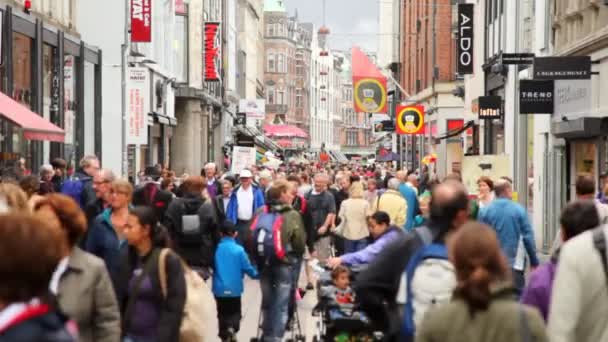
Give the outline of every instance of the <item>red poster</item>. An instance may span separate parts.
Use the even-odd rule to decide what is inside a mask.
[[[220,22],[206,22],[204,25],[204,67],[204,81],[220,81],[220,68],[221,62],[219,33],[220,33]]]
[[[153,0],[131,0],[131,42],[151,42],[152,1]]]
[[[184,15],[187,14],[186,7],[184,0],[175,0],[175,13],[180,15]]]

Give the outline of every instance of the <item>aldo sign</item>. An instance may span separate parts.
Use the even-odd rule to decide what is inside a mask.
[[[473,74],[473,33],[474,29],[473,24],[474,4],[458,4],[458,49],[457,54],[458,62],[457,60],[458,72],[460,74]]]

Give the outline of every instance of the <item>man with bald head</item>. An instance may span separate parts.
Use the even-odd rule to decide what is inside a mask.
[[[430,204],[429,225],[415,229],[385,248],[369,265],[365,271],[358,275],[354,288],[363,310],[373,317],[377,317],[377,322],[385,324],[382,331],[388,332],[388,341],[400,341],[399,336],[401,325],[400,304],[404,304],[404,298],[397,300],[397,295],[401,293],[400,284],[406,267],[413,255],[430,243],[445,244],[447,237],[468,221],[468,213],[469,201],[466,189],[461,183],[449,181],[434,187]]]
[[[305,195],[311,215],[311,226],[309,230],[314,233],[315,249],[320,261],[325,261],[329,256],[330,234],[330,228],[334,220],[336,213],[336,205],[334,197],[328,190],[329,180],[329,176],[324,173],[320,173],[314,176],[314,186],[312,190]]]
[[[519,295],[525,286],[525,277],[524,273],[526,265],[526,261],[525,254],[529,256],[531,265],[534,269],[540,263],[536,254],[536,248],[533,230],[530,223],[526,209],[518,203],[512,200],[512,183],[507,179],[502,178],[494,183],[494,190],[497,198],[488,205],[480,210],[478,217],[479,221],[487,224],[495,229],[503,251],[508,260],[513,272],[513,283]]]

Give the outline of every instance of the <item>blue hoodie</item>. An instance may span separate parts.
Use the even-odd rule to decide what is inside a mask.
[[[233,191],[231,195],[230,200],[227,207],[226,214],[226,219],[236,225],[238,218],[238,204],[237,193],[240,188],[239,184]],[[252,212],[254,215],[256,211],[265,204],[264,193],[257,186],[251,185],[253,192],[254,197],[253,204]]]
[[[509,199],[501,198],[497,198],[488,205],[480,210],[478,220],[489,225],[495,229],[502,248],[509,261],[509,263],[513,268],[518,251],[520,236],[523,241],[523,244],[530,260],[531,266],[535,267],[540,263],[537,257],[533,231],[529,221],[526,209],[519,204]]]
[[[404,228],[408,231],[412,230],[415,226],[415,218],[418,213],[419,209],[419,204],[417,196],[415,190],[406,184],[400,184],[399,191],[406,201],[407,205],[406,222]]]
[[[215,254],[215,271],[213,277],[213,283],[212,288],[213,292],[216,297],[240,297],[243,292],[243,279],[245,273],[254,279],[258,277],[258,273],[255,268],[251,265],[249,259],[242,246],[238,244],[234,238],[230,237],[225,237],[220,241]]]

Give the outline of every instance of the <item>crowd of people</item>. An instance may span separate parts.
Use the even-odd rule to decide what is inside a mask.
[[[318,288],[313,268],[318,262],[328,268],[334,283],[324,294],[350,316],[356,307],[388,341],[608,341],[608,261],[604,223],[608,221],[608,208],[590,176],[580,176],[576,184],[577,199],[565,207],[560,218],[561,230],[552,259],[541,265],[527,209],[512,200],[513,182],[507,177],[478,179],[478,195],[470,196],[457,173],[440,180],[425,168],[417,171],[397,170],[391,165],[285,164],[277,169],[252,166],[237,173],[221,172],[213,162],[203,166],[200,176],[177,175],[159,165],[145,168],[134,181],[123,180],[101,165],[96,156],[85,156],[74,173],[66,171],[66,162],[59,159],[41,167],[39,176],[22,174],[1,179],[0,189],[0,341],[100,341],[151,342],[203,340],[211,317],[205,317],[204,291],[215,300],[220,340],[235,341],[240,328],[244,275],[259,281],[262,295],[260,337],[262,341],[281,341],[293,321],[297,297]]]

